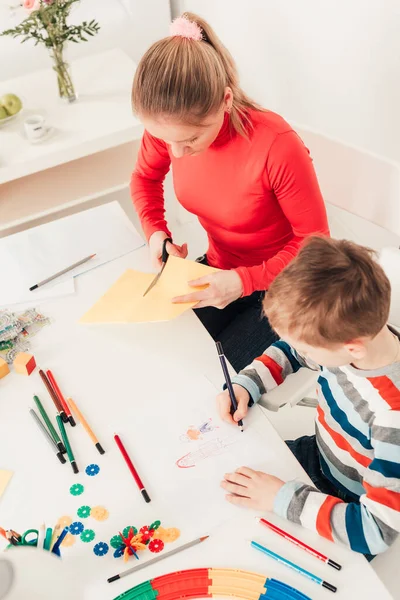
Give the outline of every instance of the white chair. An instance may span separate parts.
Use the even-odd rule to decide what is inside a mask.
[[[356,148],[351,147],[301,127],[295,127],[311,152],[323,195],[327,203],[331,229],[333,237],[351,239],[379,250],[379,259],[392,285],[392,298],[390,316],[390,323],[400,330],[400,173],[398,165]],[[282,385],[260,399],[260,404],[269,410],[276,411],[285,404],[311,406],[316,406],[315,399],[307,397],[315,387],[317,375],[308,369],[302,369],[297,373],[288,377]],[[374,224],[367,239],[358,233],[357,227],[363,228],[366,222]],[[383,247],[389,236],[395,247]],[[347,225],[349,220],[353,222],[352,226]],[[355,215],[355,222],[351,215]]]

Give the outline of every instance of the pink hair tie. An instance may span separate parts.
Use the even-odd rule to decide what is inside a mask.
[[[201,41],[203,37],[201,29],[197,23],[191,21],[184,16],[180,16],[171,23],[170,30],[171,37],[178,36],[197,41]]]

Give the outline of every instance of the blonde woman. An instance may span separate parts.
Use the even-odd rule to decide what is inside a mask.
[[[209,24],[192,13],[186,13],[172,23],[170,36],[153,44],[140,61],[133,83],[132,104],[145,129],[137,162],[131,181],[131,194],[149,244],[153,262],[159,261],[166,238],[173,238],[164,216],[163,180],[171,167],[177,200],[188,210],[197,216],[208,235],[209,246],[201,262],[222,269],[217,273],[194,282],[194,287],[207,283],[208,287],[183,297],[175,298],[175,302],[198,301],[195,312],[214,339],[219,339],[231,364],[238,370],[260,354],[275,338],[266,318],[261,318],[261,303],[265,292],[275,277],[296,255],[303,240],[314,233],[329,235],[325,208],[309,153],[299,137],[282,117],[257,105],[240,87],[234,61]],[[187,246],[166,242],[167,253],[184,258],[188,255]]]

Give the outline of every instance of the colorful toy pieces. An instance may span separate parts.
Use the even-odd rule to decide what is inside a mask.
[[[15,370],[17,373],[29,376],[33,371],[36,367],[36,364],[34,356],[30,354],[22,352],[17,353],[13,363]]]
[[[139,531],[133,526],[126,526],[123,531],[111,538],[110,545],[115,549],[113,557],[118,558],[123,556],[125,563],[132,555],[139,559],[138,552],[148,549],[154,553],[161,552],[164,548],[164,543],[174,542],[180,535],[180,531],[175,528],[164,529],[160,527],[161,523],[158,519],[149,526],[142,526]]]
[[[234,597],[249,600],[311,600],[310,598],[294,588],[276,579],[271,579],[259,574],[240,570],[228,569],[214,569],[200,568],[176,572],[158,577],[140,584],[118,596],[113,600],[161,600],[165,599],[176,600],[183,598],[211,598]]]
[[[0,358],[0,379],[1,379],[11,372],[7,363],[4,359]]]

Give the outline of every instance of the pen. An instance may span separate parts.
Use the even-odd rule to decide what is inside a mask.
[[[96,256],[96,254],[91,254],[93,255],[88,256],[58,272],[36,284],[30,287],[28,291],[32,291],[50,282],[64,274],[81,265],[88,261]]]
[[[115,434],[114,439],[135,481],[146,503],[149,503],[151,500],[138,473],[135,468],[121,440],[117,434]]]
[[[237,403],[235,395],[230,377],[227,366],[221,343],[217,341],[216,344],[218,354],[225,379],[227,387],[231,401],[232,407],[233,412],[236,412],[237,408]],[[243,421],[239,419],[238,425],[243,433]]]

